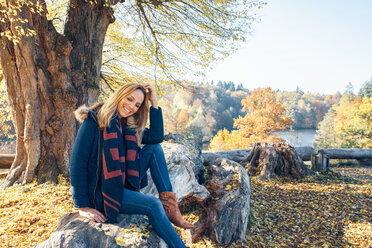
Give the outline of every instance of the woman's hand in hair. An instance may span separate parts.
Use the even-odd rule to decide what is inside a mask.
[[[82,208],[78,208],[79,214],[79,215],[89,219],[90,220],[100,223],[106,222],[106,218],[102,213],[95,209],[93,208],[86,207]]]
[[[158,104],[157,99],[154,88],[149,84],[147,83],[145,84],[143,84],[143,88],[146,90],[147,96],[152,106],[152,107],[157,108],[158,108]]]

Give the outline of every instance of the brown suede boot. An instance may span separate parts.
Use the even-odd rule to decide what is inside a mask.
[[[160,193],[159,194],[159,199],[160,199],[162,203],[166,213],[170,221],[177,226],[180,227],[184,228],[189,229],[194,227],[194,225],[184,220],[180,212],[177,202],[176,198],[176,194],[172,192],[162,192]]]

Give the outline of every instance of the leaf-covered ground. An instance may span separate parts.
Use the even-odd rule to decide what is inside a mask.
[[[372,185],[370,180],[355,179],[329,171],[329,172],[309,178],[300,182],[288,181],[279,181],[261,182],[252,177],[252,201],[251,205],[252,211],[251,225],[247,233],[246,245],[253,247],[369,247],[372,243],[372,197]],[[354,172],[363,169],[365,168],[353,168]],[[371,167],[368,174],[372,172]]]
[[[59,185],[51,184],[43,184],[39,185],[33,183],[21,186],[10,187],[4,190],[0,190],[0,247],[32,247],[48,238],[56,228],[59,218],[63,215],[72,211],[73,207],[71,196],[69,183],[61,177]],[[1,178],[0,182],[4,180],[5,174],[0,172]]]
[[[274,180],[267,182],[261,182],[252,177],[251,211],[250,224],[245,242],[232,245],[231,247],[371,247],[372,241],[372,167],[338,167],[329,172],[300,181],[282,180]],[[31,184],[0,190],[0,247],[31,247],[47,239],[56,227],[59,217],[73,210],[69,184],[61,178],[61,183],[57,185],[45,184],[41,185]],[[207,238],[189,246],[192,247],[220,247]],[[202,211],[198,210],[185,217],[190,221],[195,223]],[[187,233],[181,229],[176,229],[185,241],[187,240]]]

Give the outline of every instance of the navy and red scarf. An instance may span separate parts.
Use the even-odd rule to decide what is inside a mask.
[[[121,123],[119,117],[114,116],[110,122],[109,127],[104,128],[101,134],[102,139],[100,151],[100,163],[102,167],[101,181],[103,200],[104,212],[109,223],[114,223],[121,207],[124,191],[124,187],[138,191],[140,188],[139,165],[139,158],[137,140],[135,134],[135,130],[130,128],[125,122]]]

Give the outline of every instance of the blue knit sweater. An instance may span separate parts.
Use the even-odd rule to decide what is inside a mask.
[[[70,177],[72,196],[75,208],[84,207],[89,207],[94,208],[102,212],[103,211],[102,196],[99,177],[102,172],[97,159],[98,145],[100,131],[96,115],[92,112],[87,112],[87,109],[83,109],[78,113],[78,119],[83,122],[77,134],[75,142],[72,151],[70,162]],[[161,108],[156,109],[152,107],[150,109],[150,128],[146,128],[143,135],[142,144],[156,144],[162,142],[164,138],[164,132],[162,112]],[[146,186],[148,180],[143,180],[141,186],[142,187]]]

